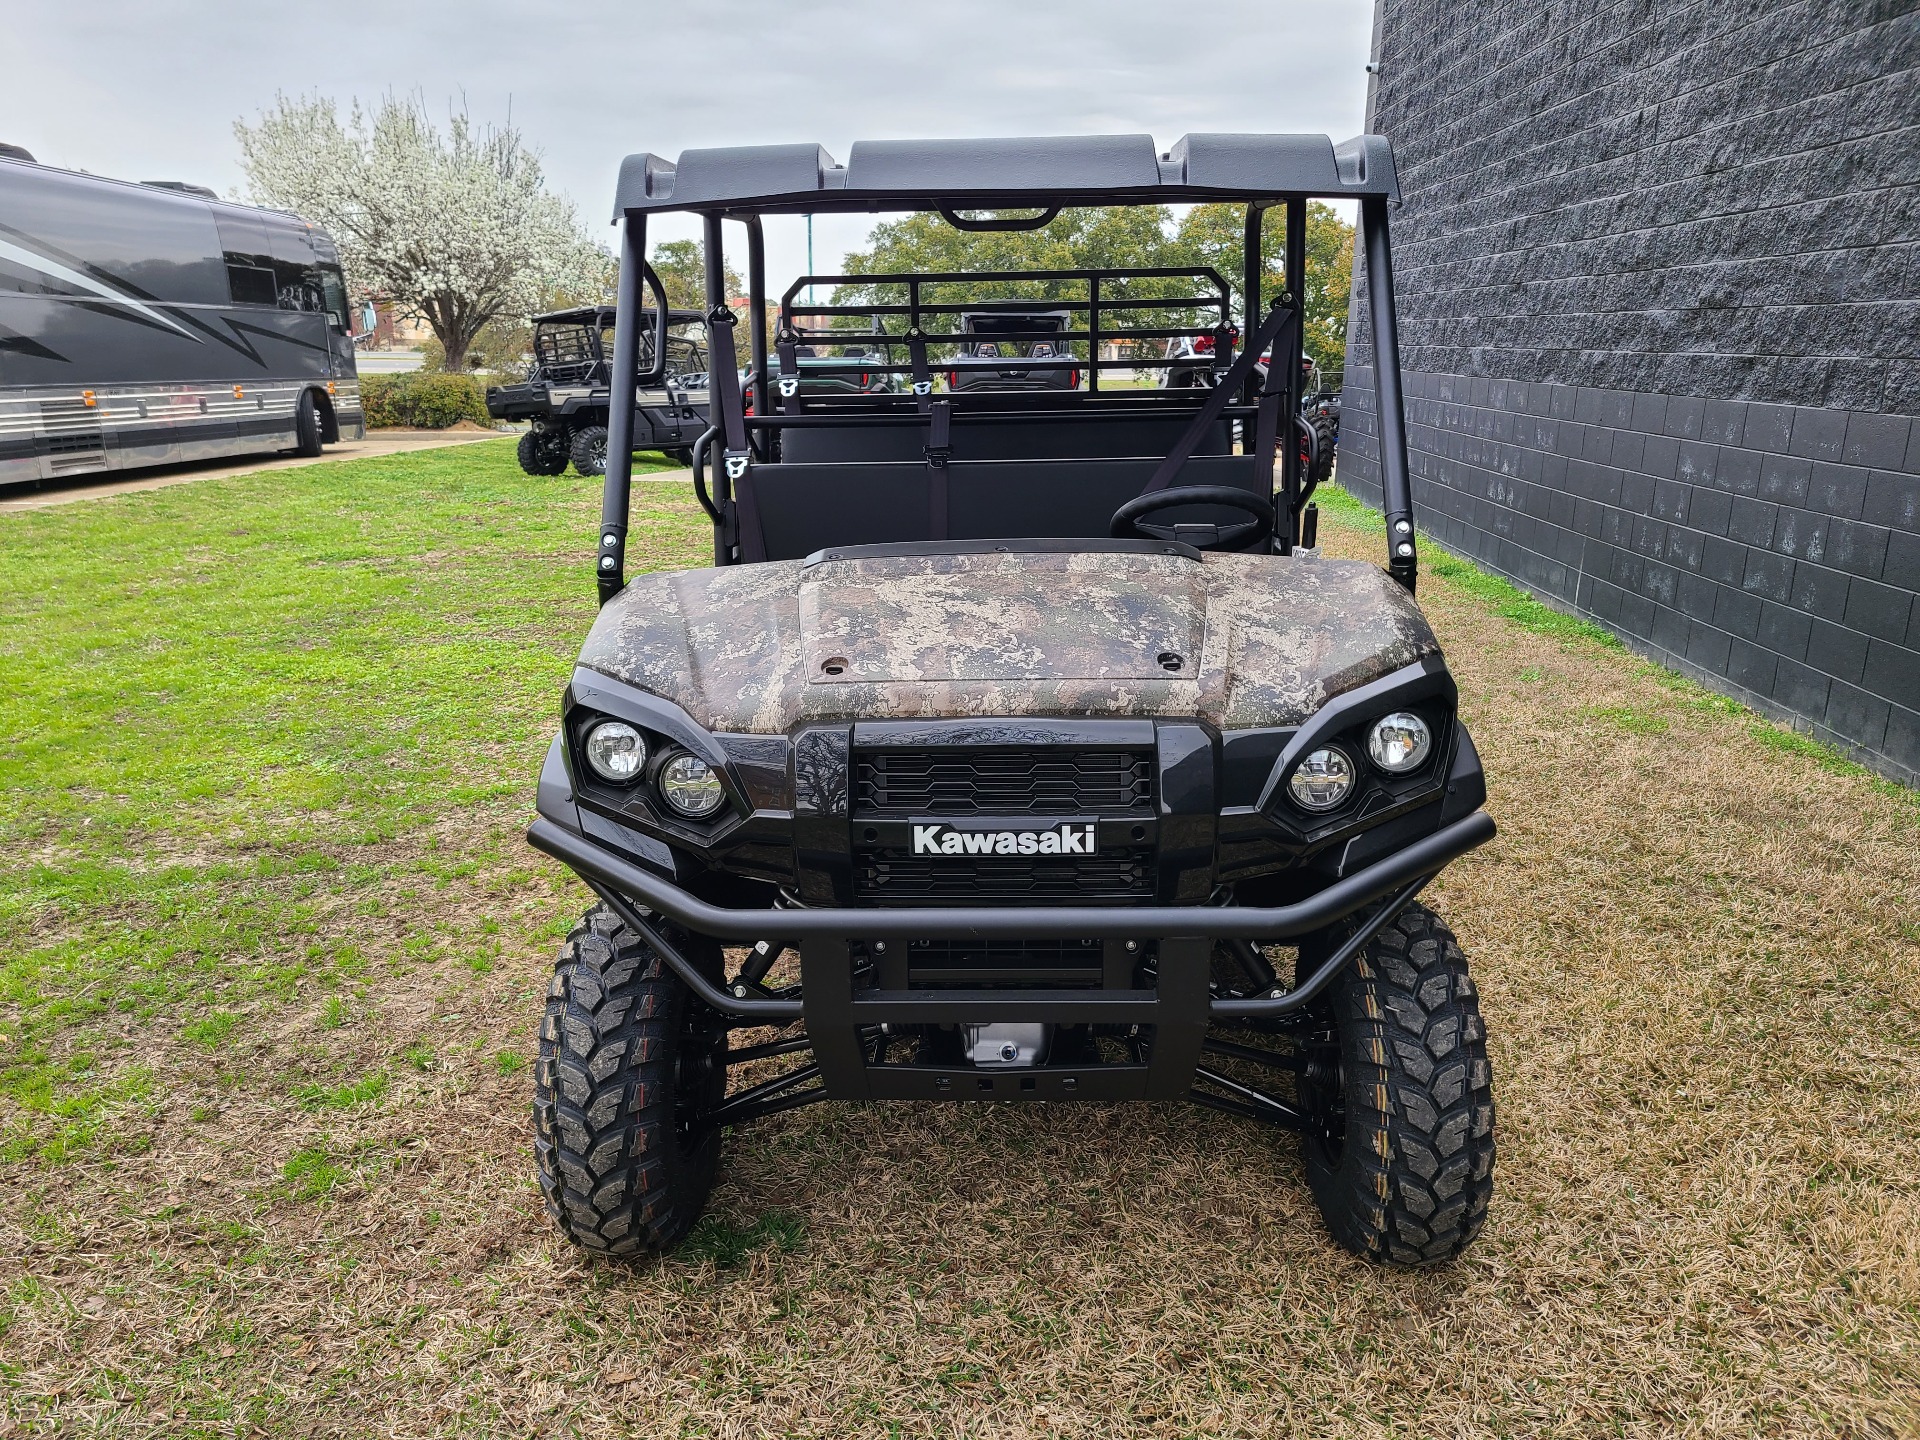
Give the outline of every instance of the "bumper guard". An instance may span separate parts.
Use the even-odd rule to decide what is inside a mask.
[[[747,942],[770,936],[802,942],[804,994],[827,997],[846,989],[843,1003],[860,1024],[1039,1020],[1158,1024],[1175,990],[1197,987],[1204,998],[1211,942],[1218,939],[1289,940],[1317,932],[1382,900],[1386,900],[1304,983],[1260,998],[1209,1000],[1200,1015],[1216,1019],[1278,1019],[1297,1013],[1314,999],[1388,920],[1449,862],[1495,836],[1495,823],[1478,811],[1292,905],[1264,908],[1229,906],[1141,906],[738,909],[712,905],[553,820],[537,819],[528,832],[529,843],[571,867],[716,1011],[741,1019],[781,1024],[820,1009],[795,1000],[735,996],[719,988],[673,946],[645,914],[650,910],[702,935]],[[1160,987],[1156,990],[850,991],[850,972],[824,958],[854,940],[891,939],[904,935],[928,938],[1107,938],[1163,941]],[[1198,958],[1168,964],[1166,942]],[[1195,972],[1184,986],[1173,972]]]

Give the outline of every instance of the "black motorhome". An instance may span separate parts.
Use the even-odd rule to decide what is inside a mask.
[[[347,301],[338,254],[330,237],[293,215],[219,201],[193,186],[109,180],[32,163],[0,155],[0,485],[60,478],[81,473],[284,449],[317,455],[324,443],[365,434]]]

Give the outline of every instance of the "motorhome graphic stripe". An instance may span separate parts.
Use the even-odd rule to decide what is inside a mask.
[[[39,272],[117,304],[125,305],[142,315],[198,343],[205,343],[202,339],[167,316],[141,301],[55,261],[0,238],[0,258],[27,269]]]

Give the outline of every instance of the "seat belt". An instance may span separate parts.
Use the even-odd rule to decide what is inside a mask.
[[[1208,430],[1251,374],[1261,353],[1271,345],[1279,354],[1281,337],[1296,320],[1296,310],[1276,303],[1250,338],[1245,348],[1213,388],[1206,401],[1166,456],[1161,461],[1141,494],[1153,493],[1169,487],[1191,457]]]
[[[800,410],[799,394],[800,377],[797,355],[797,340],[790,334],[781,339],[777,346],[779,369],[777,384],[780,411],[790,414]]]
[[[929,509],[928,530],[930,540],[946,540],[948,533],[948,461],[950,457],[952,404],[951,399],[933,400],[925,337],[917,326],[906,332],[912,371],[911,386],[918,411],[929,418],[925,452],[928,469]]]
[[[929,434],[925,453],[928,466],[929,490],[929,540],[942,541],[948,539],[948,463],[950,456],[952,401],[944,398],[931,404],[929,412]]]
[[[932,384],[928,366],[925,334],[916,327],[906,333],[912,370],[911,388],[920,412],[924,414],[929,412],[931,404]]]
[[[1280,355],[1281,347],[1276,344],[1273,361],[1268,364],[1257,399],[1255,430],[1255,473],[1260,483],[1259,494],[1268,497],[1275,495],[1274,466],[1278,435],[1278,418],[1285,389],[1279,378],[1284,367]],[[1284,507],[1286,514],[1286,541],[1290,550],[1294,537],[1295,517],[1290,495]]]
[[[752,478],[752,455],[747,440],[733,331],[737,319],[723,304],[716,307],[706,316],[715,363],[710,374],[710,398],[723,430],[722,471],[732,491],[738,518],[739,558],[746,563],[766,560],[765,544]]]

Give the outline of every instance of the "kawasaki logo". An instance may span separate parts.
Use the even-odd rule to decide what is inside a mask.
[[[976,855],[995,854],[1090,855],[1095,853],[1096,826],[1090,823],[1063,823],[1049,829],[1029,828],[986,830],[959,830],[948,824],[916,824],[912,826],[912,853],[916,855]]]

